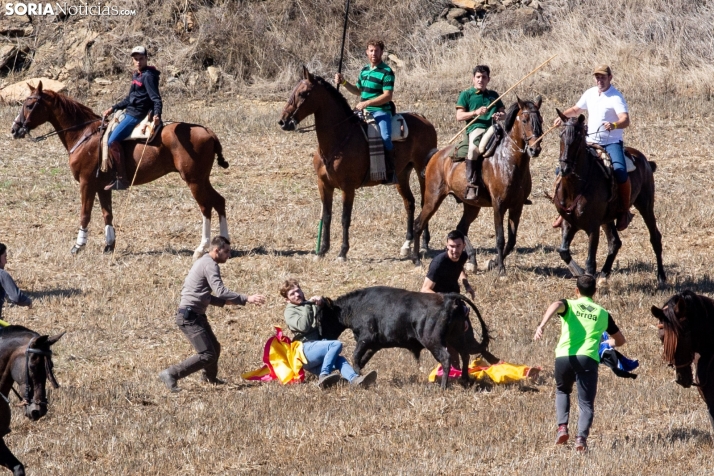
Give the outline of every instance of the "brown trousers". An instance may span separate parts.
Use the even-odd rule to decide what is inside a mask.
[[[178,364],[169,367],[168,371],[171,375],[178,380],[200,370],[203,370],[205,378],[212,380],[216,378],[218,369],[218,360],[220,355],[221,347],[208,322],[206,315],[191,314],[189,318],[185,318],[184,315],[177,313],[176,318],[176,324],[186,337],[194,348],[197,353]]]

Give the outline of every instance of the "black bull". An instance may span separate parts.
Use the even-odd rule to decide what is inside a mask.
[[[353,366],[358,373],[379,349],[399,347],[409,349],[418,360],[422,348],[427,348],[443,367],[442,388],[446,388],[451,364],[451,349],[462,358],[462,380],[468,381],[469,354],[480,354],[490,363],[497,363],[498,359],[488,352],[489,336],[487,327],[474,303],[458,293],[439,294],[415,292],[389,287],[371,287],[351,292],[334,300],[326,299],[317,316],[323,339],[336,340],[347,327],[353,331],[356,346],[353,356]],[[461,302],[465,302],[474,310],[482,328],[482,343],[477,342],[465,308]]]

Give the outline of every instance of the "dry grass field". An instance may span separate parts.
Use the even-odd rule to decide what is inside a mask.
[[[65,153],[56,139],[39,144],[4,138],[1,165],[2,239],[10,248],[8,269],[37,302],[33,309],[9,308],[6,320],[47,333],[68,331],[57,347],[56,369],[62,388],[50,392],[51,407],[48,416],[35,424],[16,414],[7,443],[28,468],[29,474],[160,474],[316,473],[337,474],[415,473],[578,474],[593,470],[608,474],[706,474],[711,467],[712,438],[703,403],[693,389],[685,390],[673,384],[673,372],[663,365],[649,306],[686,287],[712,295],[712,211],[707,202],[713,179],[712,160],[693,144],[690,134],[709,132],[708,126],[687,126],[682,118],[657,118],[642,111],[629,143],[642,147],[659,164],[657,213],[664,238],[664,259],[671,286],[656,292],[652,253],[640,218],[624,234],[616,271],[598,299],[611,310],[629,341],[623,352],[642,361],[637,381],[617,379],[608,369],[602,370],[596,417],[590,441],[592,451],[584,457],[552,446],[554,427],[552,357],[560,326],[551,323],[541,344],[530,340],[535,326],[549,302],[572,294],[574,284],[555,250],[560,236],[548,227],[555,210],[538,192],[550,188],[557,149],[556,138],[549,137],[542,157],[533,162],[535,204],[525,211],[516,253],[507,259],[508,275],[504,278],[481,270],[472,278],[481,310],[496,336],[492,351],[504,360],[544,367],[536,385],[450,387],[445,393],[426,379],[435,362],[427,352],[417,364],[406,350],[382,350],[367,367],[380,371],[376,389],[358,392],[344,387],[320,393],[311,380],[301,385],[243,383],[238,374],[260,366],[262,344],[282,322],[283,302],[276,289],[285,276],[298,276],[309,293],[335,296],[356,288],[378,284],[418,289],[426,271],[396,257],[403,238],[403,209],[394,189],[383,187],[361,190],[356,200],[349,260],[336,264],[334,249],[325,260],[314,262],[312,254],[320,206],[309,159],[315,136],[283,133],[274,126],[281,103],[239,101],[218,106],[169,104],[170,116],[212,125],[223,142],[230,169],[214,169],[214,184],[229,199],[229,222],[236,256],[223,266],[223,276],[230,288],[269,295],[265,307],[211,309],[210,320],[224,348],[219,371],[231,384],[214,389],[188,377],[181,394],[169,395],[155,376],[160,369],[190,354],[190,348],[172,321],[180,290],[200,234],[200,216],[188,190],[175,174],[133,191],[131,207],[120,219],[116,260],[102,254],[102,219],[96,208],[87,249],[75,259],[69,253],[77,229],[78,188],[68,172]],[[480,247],[480,263],[493,254],[492,216],[486,209],[472,228],[471,238]],[[460,217],[459,207],[449,198],[433,220],[434,249]],[[0,122],[8,126],[15,110],[3,107]],[[575,254],[582,261],[586,239],[576,238]],[[349,331],[344,335],[348,356],[354,346]],[[116,196],[117,214],[128,194]],[[340,225],[335,226],[332,243],[339,244]],[[547,121],[553,120],[552,107],[544,110]],[[429,103],[420,110],[438,109],[443,106]]]
[[[507,361],[544,368],[535,384],[438,388],[426,380],[436,361],[425,351],[419,363],[406,350],[381,350],[366,367],[380,372],[375,389],[357,391],[341,386],[321,393],[312,377],[302,386],[243,382],[240,373],[261,367],[262,346],[282,320],[284,304],[277,287],[289,275],[300,279],[306,293],[335,297],[356,288],[384,284],[418,291],[427,269],[397,258],[405,233],[404,207],[394,188],[383,186],[360,190],[355,201],[348,261],[335,262],[341,238],[340,201],[336,196],[331,253],[320,262],[312,259],[320,207],[311,160],[316,135],[283,133],[276,124],[290,80],[268,94],[190,101],[168,96],[164,119],[204,123],[219,135],[230,169],[213,168],[213,185],[226,198],[234,257],[221,267],[224,280],[231,289],[269,296],[263,307],[209,309],[209,319],[222,346],[219,375],[230,383],[215,389],[189,376],[180,394],[169,394],[157,378],[157,372],[193,352],[173,321],[182,284],[200,239],[201,215],[185,184],[174,174],[131,191],[131,205],[117,218],[129,193],[114,193],[115,216],[119,221],[116,258],[103,254],[103,222],[96,204],[87,248],[75,258],[69,253],[78,229],[79,190],[68,170],[66,152],[55,137],[44,142],[12,141],[8,132],[17,108],[0,106],[0,240],[9,246],[8,270],[35,301],[33,309],[6,307],[5,319],[43,333],[68,332],[56,346],[55,371],[62,388],[49,391],[50,411],[40,422],[31,422],[16,412],[7,444],[32,475],[147,474],[609,474],[713,474],[713,441],[705,407],[695,389],[682,389],[673,382],[674,372],[663,363],[650,306],[685,288],[713,296],[714,237],[711,87],[711,65],[706,61],[712,44],[665,36],[659,50],[623,33],[609,54],[582,23],[583,16],[564,22],[558,36],[485,42],[466,36],[458,48],[434,47],[432,62],[416,63],[400,79],[399,108],[421,112],[436,124],[442,144],[457,130],[452,105],[458,91],[468,86],[468,72],[475,61],[488,62],[496,72],[492,86],[501,91],[554,52],[565,51],[544,73],[518,90],[524,98],[544,93],[543,115],[548,124],[555,118],[554,107],[570,107],[588,83],[589,65],[606,59],[614,64],[616,79],[629,99],[634,122],[625,139],[658,163],[656,210],[669,286],[657,291],[653,253],[640,216],[622,235],[623,244],[612,276],[596,297],[612,313],[628,341],[622,353],[641,361],[637,380],[618,379],[606,367],[601,371],[595,419],[586,456],[553,445],[555,426],[553,359],[560,325],[550,322],[543,341],[533,343],[532,335],[548,303],[574,294],[575,284],[556,251],[561,235],[549,227],[556,210],[542,195],[551,188],[558,147],[556,134],[547,137],[542,156],[532,161],[534,205],[524,210],[516,252],[507,258],[505,278],[481,269],[471,279],[482,314],[494,335],[492,353]],[[650,0],[640,10],[656,44],[658,31],[711,28],[711,12],[696,26],[690,19],[656,22],[661,2]],[[492,214],[486,208],[470,230],[481,268],[495,252]],[[433,250],[443,249],[443,236],[457,224],[462,209],[449,197],[431,222]],[[87,90],[82,97],[98,112],[110,101]],[[582,233],[574,240],[573,255],[582,265],[587,247]],[[565,38],[577,31],[586,32],[564,51]],[[343,336],[348,357],[355,343],[349,330]],[[614,11],[629,26],[635,13]],[[573,399],[570,433],[574,433],[577,405]],[[604,262],[605,246],[601,246],[598,263]]]

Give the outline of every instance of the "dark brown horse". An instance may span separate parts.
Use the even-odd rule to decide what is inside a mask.
[[[46,335],[42,336],[22,326],[10,326],[0,330],[0,464],[13,472],[14,476],[24,476],[25,472],[22,464],[10,451],[2,438],[10,432],[11,412],[9,402],[10,392],[15,382],[18,384],[26,417],[34,421],[38,420],[46,414],[48,403],[45,386],[48,379],[55,388],[59,387],[53,372],[52,353],[51,346],[59,340],[63,334],[50,337]]]
[[[710,421],[714,428],[714,300],[687,290],[671,297],[662,309],[652,306],[650,311],[659,320],[658,335],[664,346],[663,359],[676,369],[676,383],[685,388],[695,385],[707,405]],[[696,369],[696,382],[693,376],[692,363]]]
[[[612,180],[587,150],[585,117],[581,115],[577,118],[567,118],[558,109],[557,111],[564,125],[561,135],[560,158],[560,174],[562,178],[556,188],[553,198],[553,202],[564,221],[562,227],[562,242],[559,253],[575,277],[584,274],[583,269],[573,260],[569,250],[571,241],[579,229],[585,231],[589,238],[589,247],[585,273],[596,275],[596,256],[599,240],[599,230],[601,226],[608,240],[608,254],[601,273],[606,277],[610,274],[613,263],[622,244],[614,223],[621,205],[618,194],[613,192]],[[627,147],[625,151],[631,156],[637,167],[635,171],[629,173],[632,188],[631,200],[643,218],[649,231],[650,241],[656,256],[658,285],[663,285],[666,281],[662,260],[661,235],[657,227],[654,211],[655,186],[653,173],[656,169],[656,164],[647,160],[643,154],[635,149]]]
[[[59,138],[69,153],[69,164],[73,177],[80,183],[81,203],[80,226],[77,242],[72,249],[73,255],[81,250],[87,243],[87,230],[95,197],[98,196],[105,223],[105,252],[113,252],[115,244],[115,234],[113,223],[111,192],[104,190],[104,186],[111,182],[110,174],[99,172],[100,136],[98,132],[101,120],[91,109],[61,94],[51,91],[43,91],[41,81],[35,89],[30,86],[31,94],[24,102],[11,130],[13,138],[22,138],[31,130],[49,121]],[[171,172],[178,172],[189,187],[203,215],[203,234],[201,243],[194,253],[195,258],[204,253],[210,241],[210,225],[212,208],[219,214],[220,235],[228,237],[225,207],[225,200],[212,186],[209,179],[215,156],[220,167],[227,168],[228,164],[223,157],[221,144],[215,134],[203,126],[184,123],[171,123],[162,128],[160,137],[144,148],[145,141],[122,141],[128,177],[134,177],[137,164],[144,153],[134,184],[139,185],[153,181]]]
[[[541,148],[538,138],[542,135],[541,98],[537,97],[535,102],[517,100],[508,110],[504,122],[505,136],[492,157],[483,160],[482,179],[486,187],[480,186],[476,200],[466,200],[467,184],[464,161],[456,162],[451,158],[455,146],[449,146],[437,152],[430,160],[426,172],[426,189],[423,207],[415,222],[413,258],[415,264],[420,264],[419,236],[444,199],[450,194],[464,204],[463,215],[456,228],[466,235],[472,222],[476,219],[482,207],[493,207],[496,238],[497,261],[489,261],[489,269],[497,268],[501,274],[505,273],[504,259],[514,248],[523,206],[531,191],[530,158],[539,156]],[[475,251],[468,247],[470,269],[476,269]],[[505,241],[503,221],[508,211],[508,242]]]
[[[322,205],[322,218],[324,229],[323,240],[317,255],[322,257],[329,251],[333,196],[335,188],[342,190],[343,200],[342,225],[343,229],[343,240],[338,259],[344,260],[349,249],[349,230],[355,193],[358,188],[381,184],[370,179],[370,163],[368,143],[361,129],[361,122],[354,114],[346,99],[327,81],[303,68],[303,79],[296,84],[282,113],[279,123],[283,130],[292,131],[305,118],[314,114],[318,145],[313,159]],[[407,227],[406,240],[401,251],[401,256],[407,256],[411,245],[415,206],[415,199],[408,184],[412,169],[416,170],[423,201],[424,181],[422,173],[437,143],[436,131],[432,124],[419,115],[404,113],[403,116],[408,126],[409,134],[406,140],[394,143],[395,165],[398,181],[397,190],[402,197],[407,214]],[[428,231],[424,236],[424,247],[428,246]]]

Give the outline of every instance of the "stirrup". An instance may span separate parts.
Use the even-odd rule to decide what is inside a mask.
[[[118,191],[127,190],[129,187],[127,183],[123,180],[118,178],[108,185],[104,187],[104,190],[114,190]]]
[[[467,186],[467,190],[465,195],[465,199],[468,200],[474,200],[478,197],[479,185],[471,184],[473,183],[468,183]]]

